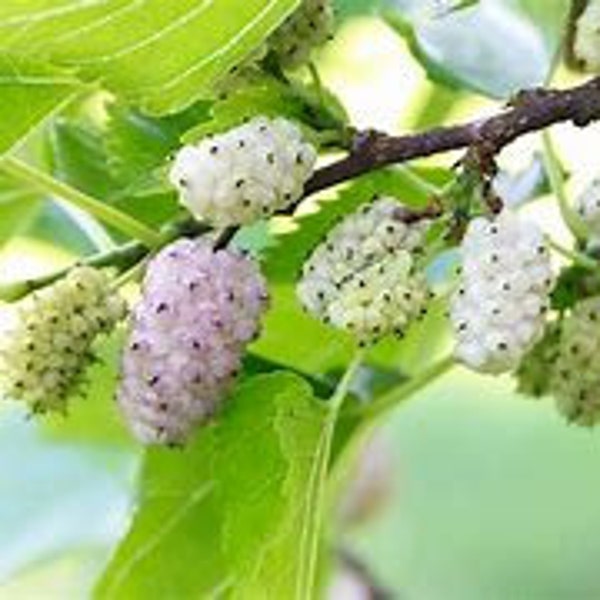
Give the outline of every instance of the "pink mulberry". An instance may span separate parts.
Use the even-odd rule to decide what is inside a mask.
[[[122,380],[118,396],[120,406],[135,435],[144,443],[183,443],[195,427],[210,418],[225,396],[240,368],[244,346],[258,334],[259,320],[266,306],[267,294],[265,282],[255,264],[251,260],[226,249],[215,252],[208,241],[179,240],[163,249],[149,265],[143,286],[143,295],[133,314],[130,337],[122,361]]]

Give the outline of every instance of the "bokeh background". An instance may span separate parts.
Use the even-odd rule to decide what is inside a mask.
[[[600,433],[568,426],[558,417],[550,400],[532,401],[516,394],[511,378],[487,379],[456,368],[397,410],[382,431],[393,459],[393,495],[373,519],[344,533],[343,542],[361,559],[382,585],[401,598],[420,600],[592,599],[600,597]],[[86,598],[128,524],[140,455],[103,404],[109,401],[110,386],[103,387],[68,420],[56,418],[42,424],[28,419],[20,407],[4,402],[0,407],[0,599]],[[450,89],[431,82],[404,41],[384,20],[368,15],[369,2],[340,2],[343,21],[336,39],[319,55],[318,66],[324,80],[339,95],[355,124],[397,132],[482,115],[498,107],[498,102],[470,92]],[[22,232],[0,248],[0,279],[4,281],[44,272],[71,261],[75,254],[104,246],[103,232],[85,217],[50,199],[42,207],[3,195],[0,202],[13,202],[22,215]],[[578,131],[564,125],[552,131],[569,173],[568,189],[573,195],[600,171],[600,127]],[[514,1],[483,0],[488,16],[489,35],[514,35],[527,41],[529,22],[503,10]],[[545,197],[524,208],[558,240],[570,242],[552,198]],[[534,135],[514,145],[502,155],[502,166],[513,172],[529,168],[540,139]],[[485,72],[493,67],[465,32],[450,47]],[[518,55],[519,46],[504,68],[535,69],[535,53]],[[559,68],[554,80],[562,85],[574,81],[575,76]],[[431,162],[448,166],[454,157],[446,155]],[[405,2],[408,11],[420,3]],[[513,51],[501,37],[508,54]]]

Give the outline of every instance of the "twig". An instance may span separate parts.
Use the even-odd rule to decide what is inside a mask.
[[[544,129],[556,123],[569,122],[582,127],[600,118],[600,76],[578,86],[562,90],[531,90],[520,93],[513,100],[511,106],[494,116],[453,126],[436,128],[419,133],[402,136],[391,136],[375,131],[360,132],[356,135],[353,149],[348,156],[317,171],[305,186],[305,196],[390,164],[399,163],[448,151],[472,147],[477,147],[480,155],[493,156],[516,139],[526,134]]]

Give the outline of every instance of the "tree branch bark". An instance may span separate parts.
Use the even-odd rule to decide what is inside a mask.
[[[305,186],[305,196],[309,195],[387,165],[425,157],[452,150],[474,148],[483,156],[492,157],[513,141],[526,134],[544,129],[554,124],[566,122],[582,127],[600,118],[600,76],[576,87],[562,90],[537,89],[521,92],[515,96],[507,108],[495,116],[448,127],[441,127],[418,133],[401,136],[392,136],[374,131],[360,132],[356,134],[353,150],[344,158],[317,171]]]

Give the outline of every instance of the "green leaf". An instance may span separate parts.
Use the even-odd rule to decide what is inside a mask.
[[[159,226],[176,214],[178,207],[175,191],[168,189],[155,191],[151,186],[147,189],[135,189],[139,182],[133,178],[142,175],[135,163],[127,163],[133,166],[125,167],[121,161],[126,159],[120,155],[110,154],[111,146],[104,143],[108,133],[98,127],[87,117],[61,117],[51,124],[48,130],[47,159],[54,176],[70,185],[104,201],[135,217],[149,226]],[[152,179],[150,164],[160,164],[164,159],[167,151],[165,147],[155,148],[149,142],[144,164],[146,182]],[[122,169],[110,169],[111,165],[119,161]],[[128,142],[124,133],[118,139],[123,145]],[[111,232],[116,239],[124,239],[112,228]],[[116,136],[114,129],[109,129],[109,138],[111,133],[113,141]],[[159,130],[160,126],[156,124],[154,129]],[[173,139],[171,145],[177,144]]]
[[[179,147],[182,135],[187,131],[210,118],[209,110],[212,103],[205,101],[199,101],[184,111],[163,117],[154,117],[146,115],[132,107],[113,102],[108,107],[109,118],[104,132],[105,146],[110,172],[130,191],[158,183],[155,170],[164,164],[169,154]]]
[[[288,85],[264,73],[258,73],[251,76],[245,84],[216,101],[210,112],[212,119],[191,129],[183,137],[183,142],[194,142],[203,137],[228,130],[257,115],[272,117],[282,116],[305,125],[305,133],[310,137],[314,133],[310,130],[336,129],[347,120],[347,116],[337,98],[327,90],[321,90],[320,96],[313,87],[304,86],[296,82]]]
[[[433,2],[422,2],[418,0],[388,0],[385,18],[408,41],[413,52],[433,79],[459,87],[465,87],[493,97],[506,98],[520,89],[542,85],[548,78],[553,69],[555,59],[561,43],[569,5],[568,0],[555,0],[549,3],[538,0],[482,0],[475,5],[440,15]]]
[[[2,109],[3,117],[0,121],[0,155],[9,150],[50,114],[66,104],[79,90],[80,84],[73,78],[46,66],[42,66],[31,61],[18,60],[9,54],[4,54],[0,49],[0,105]],[[2,17],[0,16],[0,34],[2,30]],[[0,14],[3,10],[0,6]]]
[[[143,107],[147,111],[164,114],[184,108],[200,97],[210,92],[212,84],[261,44],[268,35],[298,4],[298,0],[235,0],[201,1],[195,0],[132,2],[112,0],[76,4],[56,0],[43,2],[3,2],[0,6],[0,55],[17,59],[44,60],[53,66],[69,69],[85,80],[100,81],[108,89]]]
[[[102,132],[88,120],[60,117],[52,121],[48,128],[47,139],[47,156],[51,170],[58,179],[95,197],[105,199],[114,194],[119,188],[119,184],[107,169],[107,156],[103,145]]]
[[[298,566],[299,529],[306,499],[304,492],[323,419],[324,409],[314,400],[309,386],[294,374],[282,372],[257,376],[240,384],[215,425],[203,429],[194,441],[183,450],[152,449],[147,452],[141,482],[139,505],[130,530],[97,588],[98,597],[131,599],[164,596],[181,598],[204,597],[228,591],[235,597],[260,597],[266,590],[278,592],[292,589]],[[271,554],[276,547],[277,561],[286,568],[277,571],[277,581],[271,579]],[[287,593],[273,593],[272,597],[286,597]]]
[[[38,194],[26,187],[21,186],[11,178],[4,176],[0,176],[0,246],[8,240],[14,235],[25,230],[35,217],[41,206],[41,200]]]

